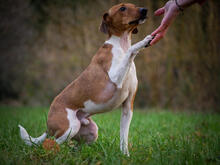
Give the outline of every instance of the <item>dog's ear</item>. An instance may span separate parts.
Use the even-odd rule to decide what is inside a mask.
[[[103,19],[99,29],[100,29],[100,31],[106,34],[108,34],[108,29],[107,20],[109,16],[108,12],[107,14],[106,12],[103,16]]]
[[[132,34],[137,34],[138,33],[138,29],[136,28],[132,30]]]

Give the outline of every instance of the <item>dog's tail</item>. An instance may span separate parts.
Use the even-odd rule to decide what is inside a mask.
[[[40,137],[34,138],[30,136],[29,135],[26,130],[25,128],[24,128],[20,125],[17,126],[20,128],[20,134],[21,138],[25,143],[26,144],[30,146],[32,146],[34,144],[38,145],[39,144],[40,144],[46,139],[47,135],[47,133],[46,132],[41,135]]]

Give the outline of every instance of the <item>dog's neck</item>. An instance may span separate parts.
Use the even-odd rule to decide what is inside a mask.
[[[113,35],[109,36],[111,37],[105,42],[111,44],[112,44],[112,45],[117,47],[120,46],[124,52],[128,52],[127,51],[131,46],[131,33],[127,32],[124,32],[123,34],[119,36]]]

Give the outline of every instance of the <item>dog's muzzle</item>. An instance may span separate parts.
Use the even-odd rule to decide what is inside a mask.
[[[140,15],[141,16],[137,19],[128,23],[131,25],[132,24],[139,24],[144,23],[147,17],[147,9],[145,8],[141,8],[139,9]]]

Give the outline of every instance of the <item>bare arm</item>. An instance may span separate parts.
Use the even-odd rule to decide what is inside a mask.
[[[183,9],[188,7],[195,3],[200,2],[197,0],[177,0],[178,3]]]
[[[199,1],[197,0],[176,0],[176,3],[175,0],[171,0],[167,2],[164,7],[160,8],[161,9],[156,10],[154,14],[157,16],[164,14],[164,16],[160,25],[151,35],[156,37],[151,41],[150,45],[151,44],[152,45],[159,41],[159,40],[163,38],[167,31],[169,26],[171,25],[173,21],[179,13],[180,11],[180,9],[184,9],[188,7],[197,2]]]

